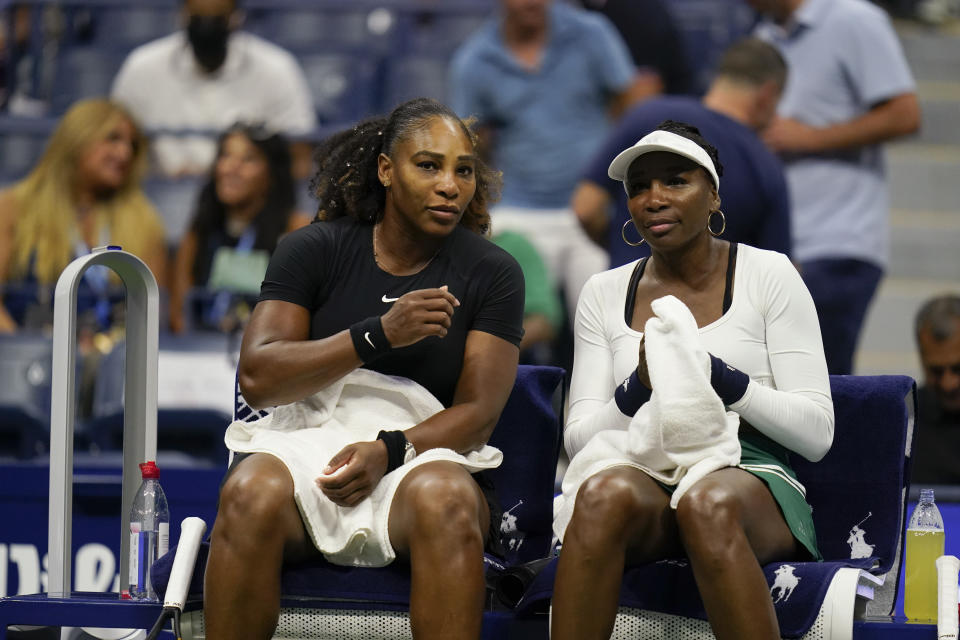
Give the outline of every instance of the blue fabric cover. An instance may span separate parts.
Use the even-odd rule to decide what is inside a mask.
[[[554,480],[561,435],[558,420],[552,405],[552,397],[564,374],[562,368],[520,365],[515,384],[490,442],[504,452],[504,464],[492,474],[505,515],[501,524],[502,539],[510,561],[522,562],[547,555],[552,534],[552,504]],[[355,606],[365,608],[406,608],[409,602],[410,580],[409,567],[401,562],[377,569],[336,566],[319,559],[312,562],[283,570],[281,590],[286,598],[351,599],[362,601]],[[158,560],[151,569],[153,583],[162,595],[165,591],[176,548],[172,547],[170,552]],[[189,593],[191,599],[201,599],[204,572],[210,545],[206,541],[201,545]],[[506,567],[497,559],[487,555],[484,560],[489,582]],[[326,606],[349,607],[339,600]],[[321,608],[326,605],[318,601],[308,605]],[[300,600],[296,606],[306,606]]]
[[[791,460],[813,508],[818,544],[826,562],[776,562],[763,567],[773,597],[782,637],[801,637],[815,621],[827,589],[838,568],[855,567],[882,574],[890,570],[896,559],[897,546],[905,527],[906,488],[910,461],[905,455],[912,430],[908,429],[908,402],[915,402],[913,379],[903,376],[830,376],[837,424],[832,450],[818,463],[811,463],[795,455]],[[687,561],[679,558],[626,569],[620,597],[620,605],[706,620],[706,614]],[[551,597],[556,564],[555,559],[536,577],[517,609],[521,615],[539,608]],[[898,575],[887,576],[896,584]],[[778,569],[782,575],[778,585]]]

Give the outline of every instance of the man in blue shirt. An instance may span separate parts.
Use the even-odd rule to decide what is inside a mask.
[[[686,97],[664,97],[649,100],[631,109],[606,139],[577,186],[571,205],[584,228],[593,240],[608,249],[612,268],[649,254],[648,247],[629,247],[620,236],[623,226],[630,218],[622,183],[608,178],[607,169],[611,159],[669,118],[697,126],[705,138],[717,148],[724,171],[721,197],[726,223],[723,238],[789,254],[791,249],[788,194],[780,163],[757,136],[756,131],[765,127],[773,117],[787,74],[786,64],[775,48],[757,39],[749,38],[732,44],[723,55],[715,78],[702,101]],[[640,238],[628,235],[634,242]]]
[[[590,275],[606,268],[607,259],[603,251],[588,241],[568,207],[570,195],[584,163],[590,159],[609,127],[610,117],[638,97],[641,90],[636,70],[618,33],[604,16],[550,0],[501,0],[500,12],[485,24],[455,53],[450,70],[450,104],[459,115],[477,117],[494,166],[503,172],[504,186],[500,205],[491,214],[496,231],[512,230],[526,236],[542,256],[555,283],[563,287],[571,313],[582,286]]]
[[[780,48],[791,70],[777,118],[763,134],[768,145],[783,156],[791,198],[795,258],[817,307],[830,374],[851,374],[854,353],[867,308],[881,278],[889,253],[889,205],[882,142],[917,131],[921,119],[913,79],[887,14],[866,0],[747,0],[766,17],[756,34]]]

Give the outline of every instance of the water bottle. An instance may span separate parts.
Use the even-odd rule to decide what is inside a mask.
[[[142,475],[142,482],[134,499],[130,517],[129,595],[131,599],[156,601],[158,597],[150,579],[150,569],[155,560],[168,552],[169,544],[169,510],[167,500],[159,482],[159,470],[154,461],[139,464]]]
[[[944,554],[945,540],[943,520],[934,500],[934,491],[930,489],[922,489],[920,495],[920,499],[911,516],[906,533],[906,567],[904,612],[908,619],[920,621],[936,621],[938,601],[936,559]]]

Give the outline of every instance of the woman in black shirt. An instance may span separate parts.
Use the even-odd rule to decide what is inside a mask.
[[[382,477],[416,454],[439,446],[463,453],[479,448],[487,441],[512,388],[522,333],[523,281],[517,262],[484,238],[488,225],[487,205],[498,178],[478,160],[474,136],[450,109],[432,100],[420,99],[401,104],[389,117],[367,121],[324,142],[317,152],[319,170],[313,186],[320,202],[317,221],[286,236],[274,253],[243,341],[238,376],[246,401],[259,408],[302,400],[360,367],[415,380],[437,397],[446,409],[405,431],[382,432],[376,440],[351,444],[330,460],[317,460],[318,486],[336,505],[353,506],[368,497]],[[436,461],[418,465],[401,480],[389,511],[389,537],[396,554],[412,563],[411,625],[415,638],[479,638],[484,587],[482,554],[492,519],[486,493],[461,465]],[[251,454],[235,465],[224,485],[206,574],[206,627],[208,638],[270,637],[279,615],[280,564],[317,556],[293,498],[293,482],[283,462],[267,454]]]

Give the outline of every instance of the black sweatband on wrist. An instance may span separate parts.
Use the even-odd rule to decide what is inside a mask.
[[[711,377],[710,382],[712,387],[726,406],[732,405],[741,399],[746,392],[750,379],[748,375],[738,369],[727,364],[717,356],[710,354],[711,364]]]
[[[637,371],[635,369],[630,376],[623,381],[616,389],[614,398],[619,410],[626,416],[633,417],[642,405],[648,401],[652,394],[652,390],[643,385],[639,378]]]
[[[396,469],[403,464],[404,460],[407,440],[402,430],[398,430],[390,431],[382,430],[378,434],[377,439],[383,441],[386,445],[388,456],[388,463],[386,473],[389,473]]]
[[[374,316],[353,324],[349,329],[350,335],[357,354],[364,363],[368,363],[389,352],[392,348],[386,336],[379,316]]]

